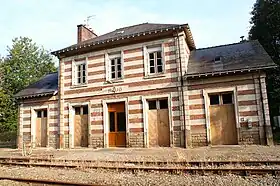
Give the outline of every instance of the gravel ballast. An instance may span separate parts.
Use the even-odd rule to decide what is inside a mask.
[[[88,169],[66,169],[44,168],[37,168],[15,167],[0,167],[0,176],[6,176],[37,179],[45,179],[63,181],[85,183],[107,185],[199,185],[203,186],[208,185],[229,185],[247,186],[254,185],[280,185],[280,178],[276,178],[271,176],[260,177],[262,176],[244,177],[233,175],[220,176],[218,175],[208,175],[204,176],[198,175],[189,175],[181,173],[177,174],[162,173],[156,172],[141,172],[139,171],[135,173],[123,171],[113,171],[100,169],[96,170]],[[13,182],[6,180],[1,180],[0,185],[17,185],[19,182]]]

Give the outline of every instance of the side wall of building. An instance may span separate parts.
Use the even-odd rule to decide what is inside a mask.
[[[31,145],[36,148],[36,117],[37,119],[36,111],[41,110],[47,110],[47,147],[50,147],[57,148],[58,136],[57,137],[58,131],[58,103],[56,95],[51,97],[32,98],[21,100],[19,106],[19,110],[18,143],[18,148],[22,148],[23,144],[23,143],[28,146]]]
[[[191,128],[191,140],[193,146],[204,146],[211,143],[210,138],[209,123],[208,125],[206,115],[209,105],[205,105],[207,97],[207,92],[221,92],[229,90],[234,91],[235,109],[236,121],[238,144],[267,144],[267,139],[272,128],[266,130],[264,124],[270,126],[270,120],[264,123],[263,104],[262,106],[263,99],[267,99],[266,91],[260,89],[260,80],[265,82],[265,74],[251,73],[246,74],[218,77],[211,77],[188,80],[188,87],[185,88],[187,92],[186,98],[186,102],[188,109],[187,114],[189,119],[188,121]],[[268,105],[264,105],[264,109],[268,110]],[[248,125],[247,120],[251,122],[252,127]],[[269,118],[269,112],[266,112],[267,118]]]

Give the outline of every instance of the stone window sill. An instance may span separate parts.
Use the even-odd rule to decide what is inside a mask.
[[[161,73],[160,74],[156,74],[144,76],[144,79],[148,79],[159,78],[165,77],[165,74]]]
[[[73,85],[70,87],[71,89],[80,88],[87,87],[89,85],[85,84],[80,84],[82,85]]]
[[[110,80],[103,83],[106,84],[110,84],[119,83],[123,83],[124,81],[124,79],[117,79],[115,80]]]

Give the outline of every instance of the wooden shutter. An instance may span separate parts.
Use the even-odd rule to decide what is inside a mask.
[[[72,60],[72,67],[71,65],[72,71],[72,85],[76,85],[76,67],[75,62],[76,61]]]
[[[148,70],[149,67],[148,62],[149,64],[148,59],[147,47],[145,46],[143,46],[143,50],[144,62],[144,75],[147,76],[148,76],[149,68]]]

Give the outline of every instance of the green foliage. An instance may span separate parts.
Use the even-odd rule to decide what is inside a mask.
[[[56,71],[53,59],[49,52],[38,46],[31,39],[23,37],[13,39],[13,45],[7,48],[8,54],[5,58],[1,58],[0,65],[0,88],[0,132],[9,131],[15,131],[17,126],[18,110],[17,103],[14,97],[14,93],[15,94],[23,89],[29,85],[35,82],[43,76],[49,73]]]
[[[271,57],[276,64],[280,65],[280,0],[257,0],[253,8],[251,22],[252,26],[249,32],[249,39],[258,39],[259,41]],[[270,106],[271,116],[279,115],[280,99],[280,68],[278,68],[271,70],[267,73],[267,83],[268,95]]]

